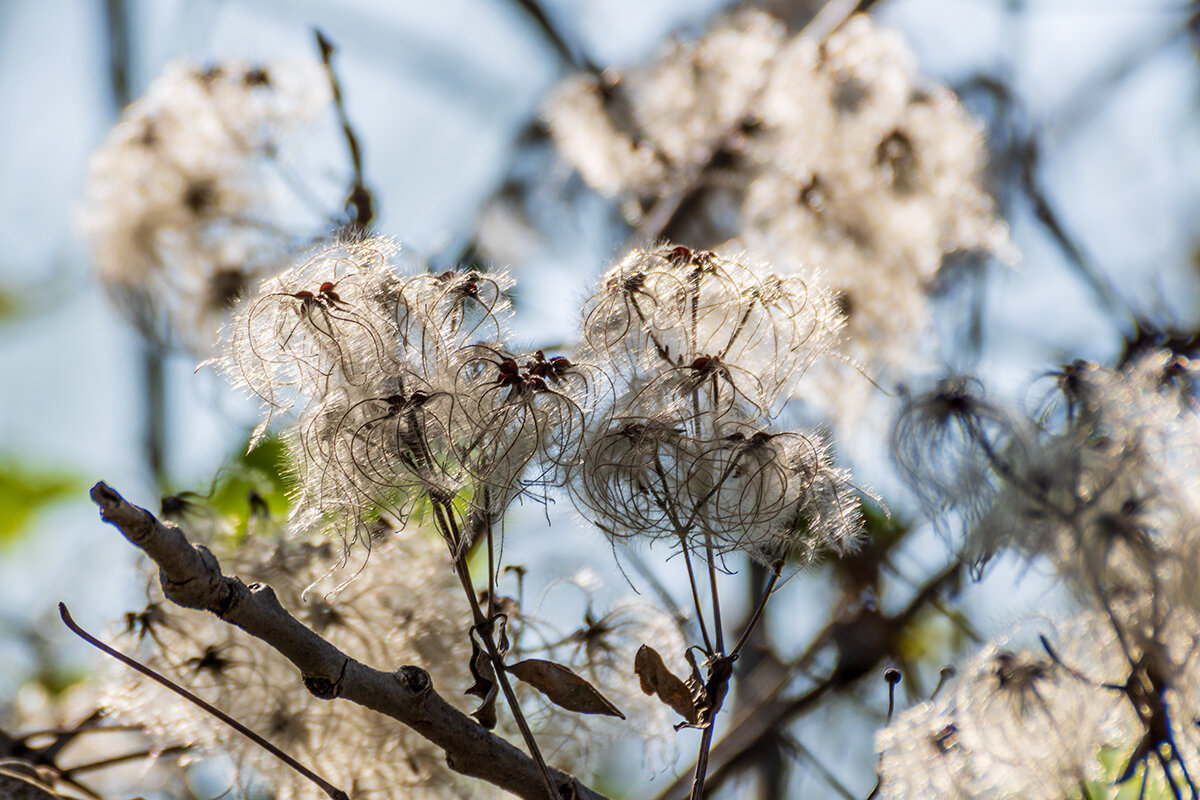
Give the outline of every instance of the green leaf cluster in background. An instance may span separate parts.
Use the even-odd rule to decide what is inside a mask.
[[[38,515],[47,509],[64,501],[84,498],[84,481],[78,476],[70,472],[50,467],[31,466],[14,455],[0,456],[0,546],[7,546],[17,541],[32,528],[32,524]]]
[[[281,521],[287,518],[290,504],[291,475],[285,446],[276,436],[263,438],[252,451],[242,447],[217,474],[207,490],[192,488],[163,497],[160,511],[164,518],[180,523],[188,521],[184,526],[191,534],[204,538],[196,524],[203,520],[216,524],[210,527],[211,535],[232,538],[235,546],[246,537],[254,521]]]

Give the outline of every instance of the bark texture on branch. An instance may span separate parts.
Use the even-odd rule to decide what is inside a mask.
[[[147,510],[131,504],[102,481],[91,488],[91,499],[99,506],[102,519],[118,528],[129,541],[145,552],[160,568],[160,581],[166,598],[179,605],[211,612],[266,643],[299,668],[306,688],[320,699],[344,698],[405,724],[445,751],[448,765],[461,774],[484,780],[525,799],[543,800],[548,796],[535,762],[526,753],[486,729],[442,698],[433,688],[427,671],[415,666],[402,666],[388,673],[357,662],[301,623],[281,606],[272,588],[263,584],[247,585],[238,578],[223,575],[216,557],[203,545],[192,545],[179,528],[162,522]],[[605,800],[602,796],[563,771],[551,770],[562,798],[585,800]]]

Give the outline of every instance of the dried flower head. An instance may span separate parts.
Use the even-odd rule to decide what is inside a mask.
[[[678,185],[693,177],[747,118],[766,81],[772,60],[783,39],[782,25],[766,14],[749,10],[723,19],[698,41],[674,43],[656,57],[654,64],[624,76],[610,69],[600,76],[582,75],[568,78],[552,95],[544,110],[554,142],[562,157],[578,169],[588,183],[606,196],[634,198],[657,195],[666,186]]]
[[[1120,661],[1120,650],[1100,615],[1084,614],[1053,626],[1043,621],[1045,647],[1039,651],[1013,649],[1007,640],[996,641],[958,667],[956,679],[942,690],[940,700],[923,703],[905,712],[876,736],[880,756],[880,796],[897,800],[923,798],[1043,798],[1053,800],[1071,795],[1084,781],[1099,780],[1104,772],[1103,753],[1130,747],[1138,729],[1135,716],[1119,694],[1074,667],[1077,662],[1099,675]]]
[[[598,376],[589,365],[539,351],[524,356],[507,348],[510,276],[476,271],[401,276],[397,247],[383,238],[332,245],[303,264],[263,283],[259,293],[244,303],[235,318],[222,370],[263,401],[266,417],[256,436],[279,414],[292,411],[285,435],[298,473],[299,493],[294,522],[301,528],[333,526],[366,543],[366,527],[382,513],[403,521],[415,503],[428,502],[443,508],[465,502],[467,530],[453,536],[452,548],[466,547],[522,493],[565,482],[567,470],[577,464],[585,416],[592,406]]]
[[[1011,547],[1030,557],[1047,556],[1075,590],[1128,617],[1130,631],[1155,625],[1158,606],[1200,608],[1194,577],[1200,558],[1195,534],[1200,492],[1195,466],[1200,458],[1200,422],[1175,383],[1168,381],[1169,354],[1151,353],[1120,372],[1080,361],[1067,366],[1057,375],[1061,399],[1059,412],[1048,412],[1036,438],[1027,438],[1022,459],[1006,459],[1007,471],[1001,474],[1005,489],[971,533],[972,548],[982,554]]]
[[[858,366],[876,376],[910,370],[928,354],[929,294],[946,254],[965,251],[1011,257],[1006,229],[981,185],[985,154],[982,131],[948,90],[919,79],[912,54],[897,34],[881,30],[865,15],[854,16],[822,42],[802,33],[784,40],[782,26],[762,12],[740,12],[724,18],[697,41],[676,44],[649,65],[625,75],[571,77],[553,97],[546,112],[559,153],[602,193],[621,199],[630,222],[649,225],[660,205],[674,209],[682,195],[689,211],[673,216],[673,233],[692,222],[705,236],[777,264],[811,264],[821,269],[847,324],[839,350],[843,362],[818,365],[800,395],[835,420],[854,420],[862,404],[845,401],[864,389],[846,365]]]
[[[831,344],[839,321],[826,294],[798,276],[763,275],[737,261],[666,244],[654,251],[636,251],[602,277],[600,287],[584,306],[584,354],[613,382],[610,403],[592,418],[587,433],[585,458],[574,483],[575,496],[612,538],[664,540],[687,549],[744,550],[767,563],[798,547],[806,556],[826,546],[840,549],[851,541],[858,518],[843,475],[832,468],[824,440],[816,434],[777,432],[768,427],[804,370]]]

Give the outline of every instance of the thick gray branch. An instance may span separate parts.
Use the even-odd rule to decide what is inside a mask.
[[[165,597],[182,606],[210,611],[277,650],[299,669],[310,692],[323,699],[343,698],[398,720],[444,750],[450,767],[462,774],[484,780],[523,798],[543,800],[548,796],[535,762],[519,749],[481,726],[434,691],[427,673],[417,666],[402,666],[393,672],[384,672],[359,663],[303,625],[282,607],[270,586],[259,584],[246,585],[239,578],[223,576],[217,558],[203,546],[193,546],[177,527],[163,523],[145,509],[130,504],[102,481],[91,489],[91,498],[99,506],[102,519],[114,525],[158,565]],[[551,770],[562,798],[604,800],[601,796],[565,772]]]

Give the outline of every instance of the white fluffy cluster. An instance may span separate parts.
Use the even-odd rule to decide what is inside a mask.
[[[1156,642],[1121,642],[1106,615],[1089,611],[1058,624],[1038,623],[1046,643],[1041,650],[1013,650],[1006,641],[994,642],[960,666],[959,676],[939,692],[939,698],[910,707],[876,737],[880,759],[880,798],[887,800],[935,799],[1000,800],[1011,798],[1054,800],[1074,796],[1085,783],[1138,781],[1126,790],[1134,794],[1143,781],[1161,786],[1166,797],[1164,763],[1179,788],[1186,787],[1184,769],[1194,770],[1198,756],[1195,720],[1200,713],[1196,674],[1200,664],[1197,629],[1200,617],[1179,610],[1156,631]]]
[[[100,279],[146,334],[181,342],[199,354],[209,352],[224,314],[247,286],[282,263],[293,250],[300,235],[289,229],[298,212],[282,171],[289,139],[329,103],[329,82],[318,64],[282,63],[261,66],[232,61],[207,67],[176,60],[152,83],[145,95],[129,106],[105,142],[91,157],[80,220]]]
[[[775,430],[770,426],[784,399],[811,363],[831,345],[840,322],[828,294],[799,275],[770,275],[714,254],[666,245],[651,251],[636,251],[607,273],[584,309],[584,355],[612,380],[613,395],[588,424],[583,463],[573,486],[576,499],[614,539],[649,538],[687,549],[743,550],[767,564],[790,553],[803,559],[823,549],[843,550],[853,542],[859,518],[844,475],[832,466],[825,441],[816,433]]]
[[[858,16],[819,44],[802,36],[792,39],[779,55],[760,105],[761,135],[752,138],[751,159],[762,168],[749,185],[741,211],[746,245],[778,264],[794,260],[821,266],[847,313],[848,354],[872,367],[912,365],[919,336],[928,324],[927,293],[945,254],[959,250],[1004,252],[1007,233],[980,185],[986,152],[979,126],[968,117],[949,90],[918,80],[913,56],[898,35],[875,28],[867,16]]]
[[[898,460],[931,501],[955,507],[968,525],[967,556],[979,564],[1002,552],[1013,552],[1051,567],[1072,591],[1083,612],[1047,641],[1042,654],[1001,657],[994,649],[967,664],[952,702],[915,708],[879,737],[885,797],[1064,797],[1086,779],[1100,779],[1100,750],[1116,752],[1119,764],[1106,778],[1120,782],[1149,775],[1179,796],[1190,796],[1200,769],[1200,599],[1195,578],[1200,568],[1200,483],[1200,423],[1195,400],[1195,364],[1168,352],[1151,352],[1116,370],[1078,361],[1058,371],[1055,401],[1032,421],[1019,421],[975,395],[967,382],[948,382],[931,395],[911,400],[898,428]]]
[[[784,39],[781,26],[767,15],[757,12],[737,13],[696,43],[672,45],[652,67],[624,76],[610,70],[601,76],[581,75],[569,78],[555,90],[545,109],[556,146],[563,157],[580,171],[587,183],[608,197],[656,197],[672,186],[678,186],[700,169],[742,123],[764,85],[772,58]]]
[[[514,497],[532,488],[561,483],[578,458],[579,439],[594,383],[591,371],[562,357],[512,353],[507,346],[510,278],[504,273],[461,272],[398,274],[398,248],[386,240],[333,245],[303,264],[267,281],[237,311],[222,369],[263,401],[267,416],[258,433],[279,413],[294,411],[287,434],[302,486],[295,513],[301,528],[334,523],[358,529],[382,512],[402,520],[422,497],[444,507],[456,501],[468,503],[470,525],[496,521]],[[455,548],[468,545],[479,531],[463,531],[452,544]]]
[[[928,321],[928,292],[945,255],[960,250],[1005,253],[1008,236],[981,184],[984,150],[981,130],[946,89],[919,80],[911,53],[897,35],[876,29],[866,15],[853,18],[821,43],[802,34],[785,39],[781,26],[762,12],[730,15],[693,43],[673,45],[648,66],[625,75],[581,76],[567,80],[549,101],[545,112],[558,150],[598,192],[623,199],[635,223],[656,202],[691,190],[712,202],[698,205],[719,231],[756,256],[778,265],[808,264],[822,269],[847,318],[844,355],[873,371],[914,365]]]
[[[1004,453],[1005,488],[971,534],[972,551],[984,555],[1011,547],[1032,557],[1046,557],[1076,592],[1090,603],[1110,608],[1126,632],[1142,631],[1155,624],[1163,608],[1185,607],[1200,613],[1200,595],[1195,578],[1200,570],[1200,481],[1200,421],[1190,395],[1191,366],[1184,359],[1162,352],[1149,354],[1120,371],[1078,361],[1060,372],[1061,406],[1033,436],[1014,441]]]

